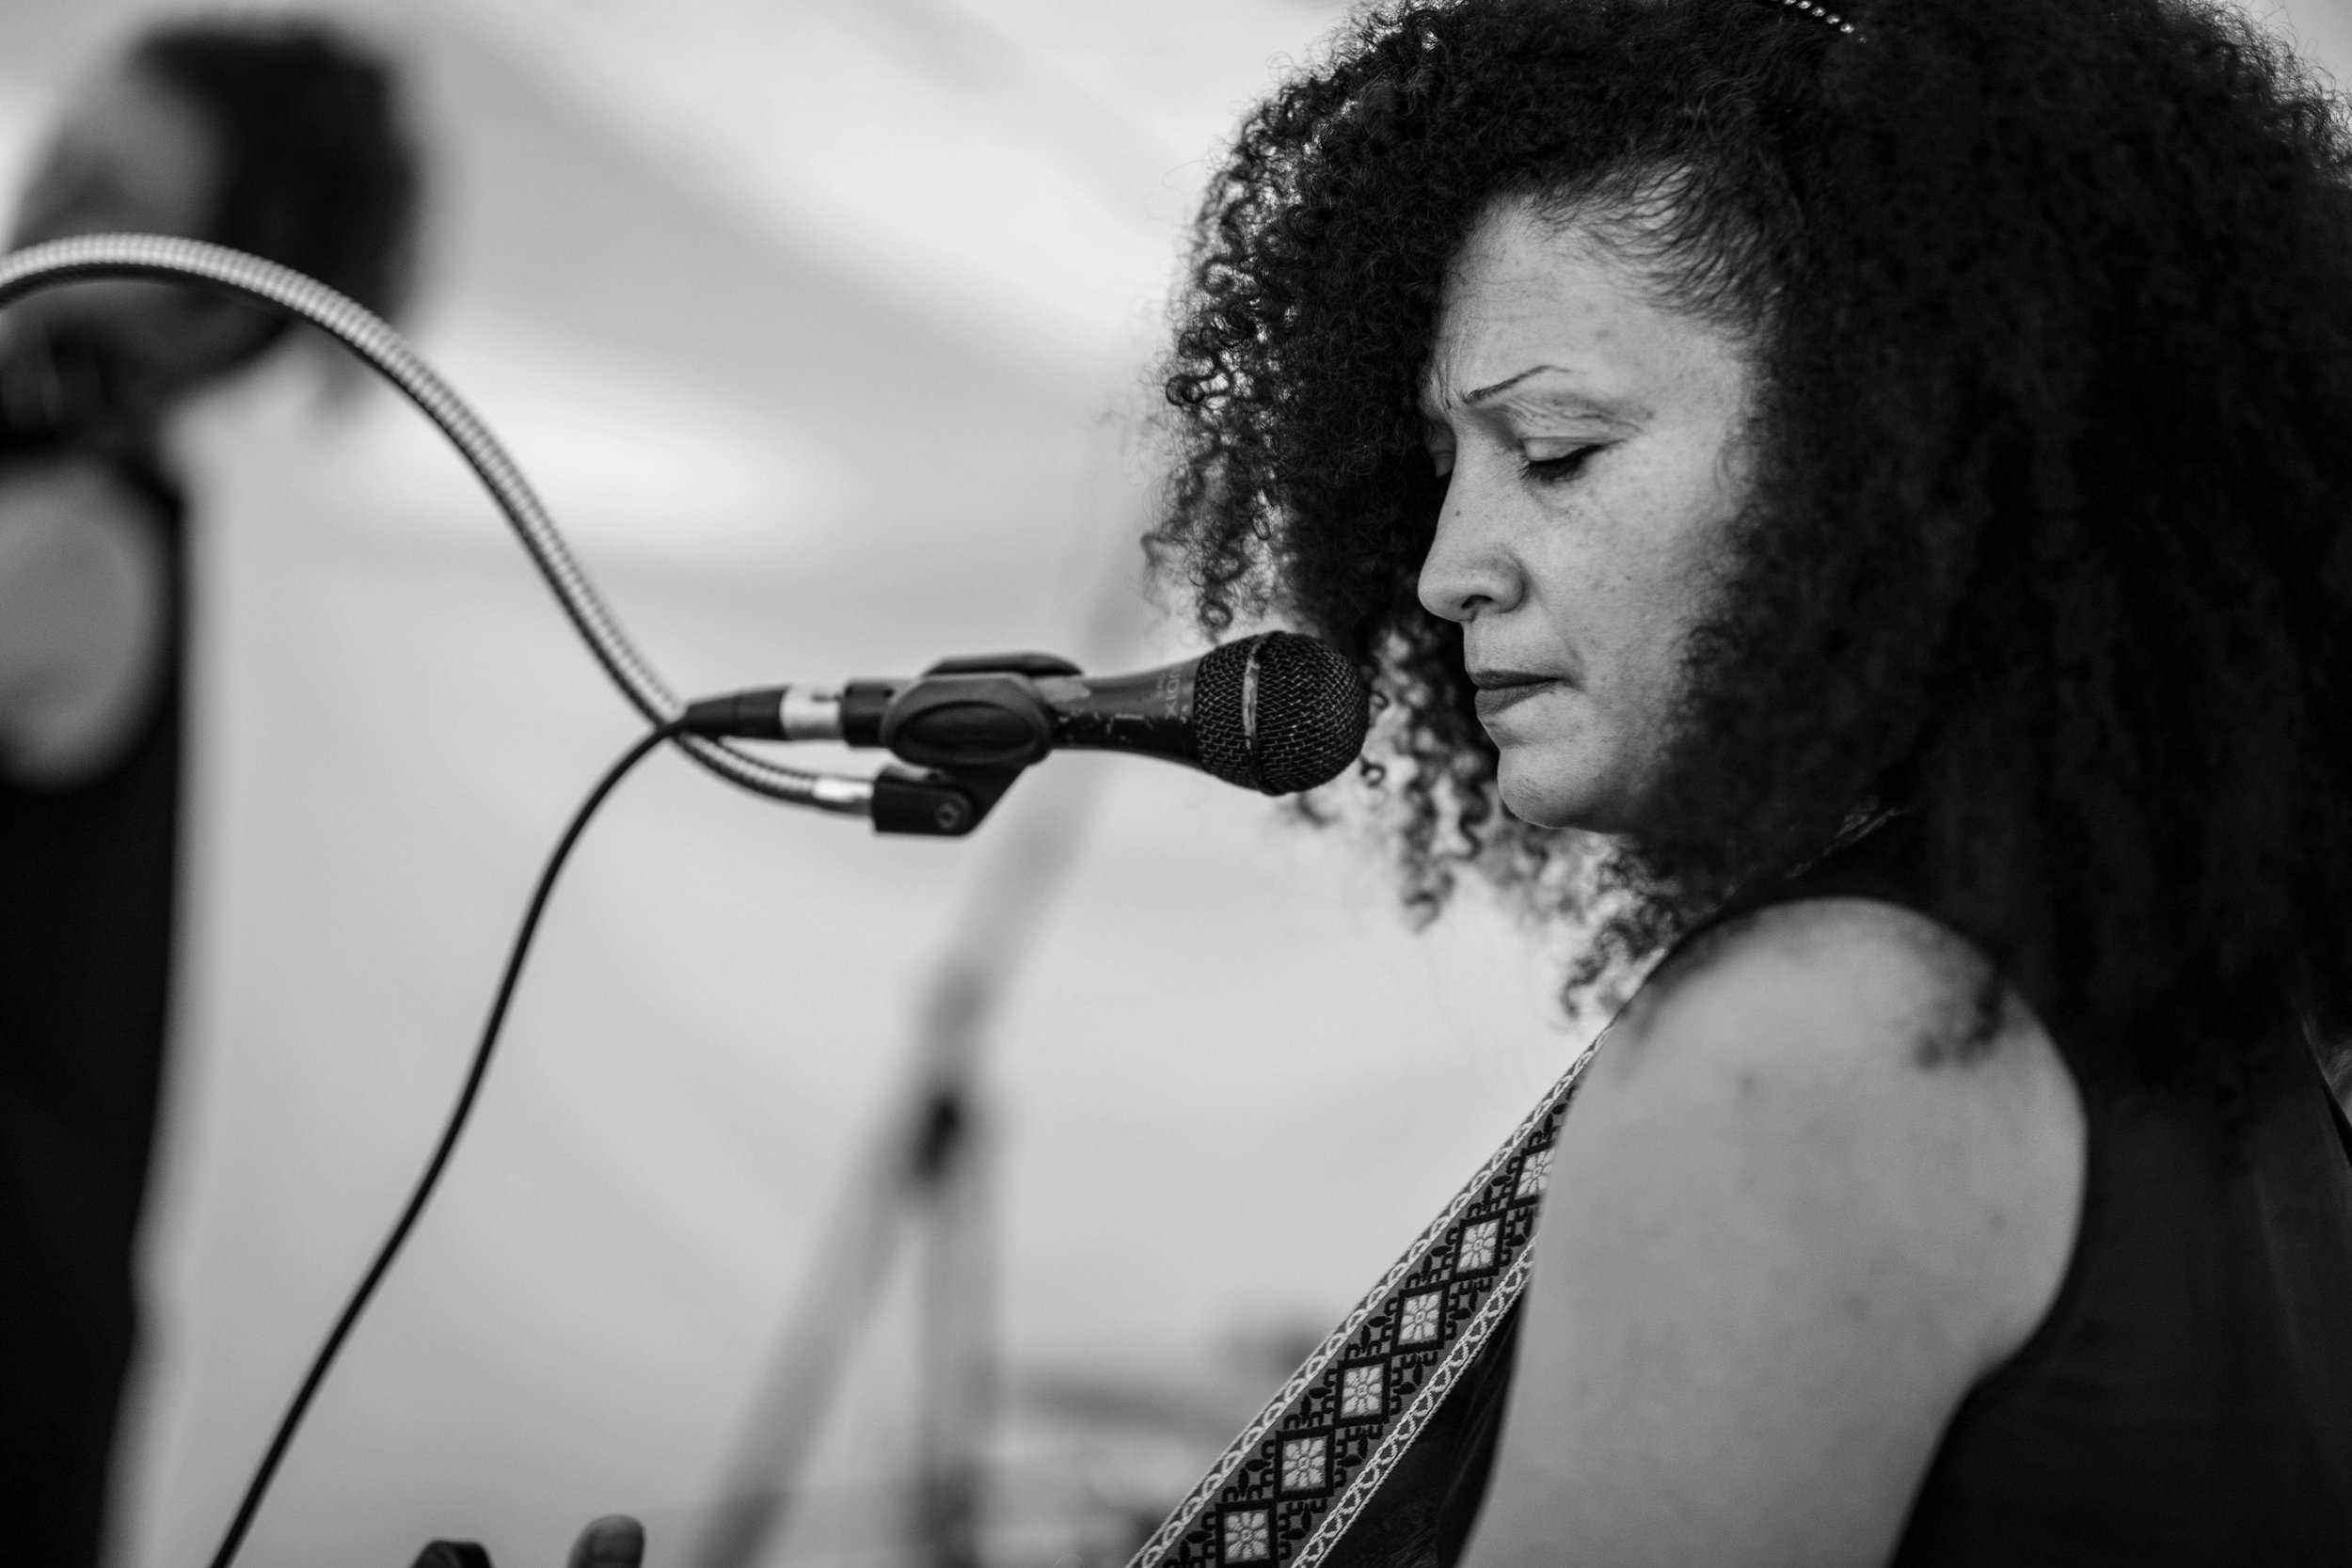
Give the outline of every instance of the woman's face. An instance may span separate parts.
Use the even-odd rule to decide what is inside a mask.
[[[1655,286],[1577,227],[1544,221],[1523,201],[1490,209],[1451,266],[1422,398],[1430,451],[1448,488],[1418,586],[1427,610],[1460,624],[1480,719],[1500,752],[1500,791],[1514,815],[1539,825],[1638,834],[1643,801],[1670,738],[1686,638],[1713,602],[1730,524],[1744,498],[1741,434],[1752,380],[1749,355],[1732,333],[1654,302]]]
[[[219,176],[214,135],[196,110],[138,71],[118,66],[87,78],[67,103],[40,166],[20,204],[15,242],[18,245],[71,235],[113,231],[195,235],[203,232]]]
[[[138,232],[194,237],[205,234],[222,174],[220,148],[204,117],[179,95],[135,68],[117,66],[87,79],[67,105],[49,147],[20,203],[13,238],[16,245],[99,232]],[[0,332],[36,326],[53,337],[74,335],[103,346],[118,371],[167,396],[237,361],[267,325],[264,317],[192,288],[142,281],[105,281],[48,291],[0,315]]]

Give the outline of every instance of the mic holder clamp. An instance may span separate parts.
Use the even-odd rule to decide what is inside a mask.
[[[890,694],[874,738],[914,769],[892,764],[875,781],[873,818],[877,832],[961,837],[979,823],[1025,768],[1048,755],[1054,739],[1053,714],[1031,677],[1079,674],[1079,667],[1052,655],[1024,653],[951,658],[935,664],[914,682]],[[850,706],[859,688],[844,689],[845,739]]]
[[[756,739],[834,739],[852,747],[888,749],[905,765],[888,765],[873,781],[870,812],[878,832],[961,837],[978,824],[1025,768],[1044,758],[1055,742],[1055,715],[1034,681],[1081,673],[1067,659],[1038,653],[1013,653],[943,659],[914,681],[853,681],[834,691],[777,687],[735,692],[691,705],[686,726],[692,733]]]
[[[874,779],[871,814],[876,832],[930,836],[963,836],[976,828],[1023,771],[1022,767],[915,768],[890,763]]]

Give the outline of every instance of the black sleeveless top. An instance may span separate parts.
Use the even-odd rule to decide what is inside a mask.
[[[1897,1568],[1976,1565],[2352,1564],[2352,1130],[2302,1040],[2289,1036],[2253,1041],[2242,1104],[2230,1110],[2187,1088],[2151,1085],[2097,1029],[2043,1018],[2086,1110],[2086,1180],[2074,1247],[2053,1306],[2021,1348],[1968,1393],[1949,1420],[1890,1561]],[[1451,1568],[1473,1528],[1502,1423],[1515,1338],[1516,1309],[1327,1560],[1335,1568]],[[1907,834],[1885,829],[1722,918],[1806,897],[1867,896],[1925,911],[1906,871]]]
[[[94,1560],[115,1418],[134,1331],[133,1243],[147,1170],[167,1022],[181,779],[183,597],[183,510],[176,492],[151,465],[116,464],[117,472],[151,501],[166,544],[171,621],[160,689],[130,750],[102,775],[69,788],[32,788],[0,778],[0,1252],[8,1280],[0,1312],[0,1498],[9,1502],[11,1544],[27,1560],[77,1566]],[[58,449],[0,437],[0,467],[58,455]]]

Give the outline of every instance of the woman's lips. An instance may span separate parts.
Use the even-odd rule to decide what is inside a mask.
[[[1558,678],[1514,671],[1472,671],[1470,677],[1476,688],[1475,707],[1482,723],[1490,721],[1499,715],[1533,696],[1562,685]]]

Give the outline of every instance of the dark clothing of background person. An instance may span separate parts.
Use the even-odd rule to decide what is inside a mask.
[[[0,316],[0,473],[45,484],[61,477],[106,483],[52,485],[23,516],[24,548],[0,562],[0,599],[10,610],[0,728],[18,753],[0,790],[0,1253],[8,1271],[0,1327],[0,1489],[14,1555],[47,1568],[85,1568],[98,1552],[105,1482],[134,1335],[133,1248],[155,1119],[172,961],[187,595],[183,506],[155,457],[183,409],[260,360],[286,333],[285,318],[200,289],[108,284],[37,292]],[[119,232],[181,235],[259,255],[316,277],[384,315],[405,299],[417,213],[419,165],[392,62],[368,41],[316,17],[168,18],[145,28],[70,92],[18,205],[12,245]]]
[[[26,786],[0,775],[0,1250],[8,1282],[0,1293],[0,1495],[14,1559],[47,1568],[79,1568],[97,1560],[109,1466],[135,1323],[133,1249],[147,1174],[167,1027],[174,920],[185,636],[183,509],[178,490],[152,462],[116,459],[107,466],[151,504],[168,568],[170,623],[157,691],[127,752],[97,776],[64,787]],[[53,443],[0,434],[0,469],[64,453]]]

